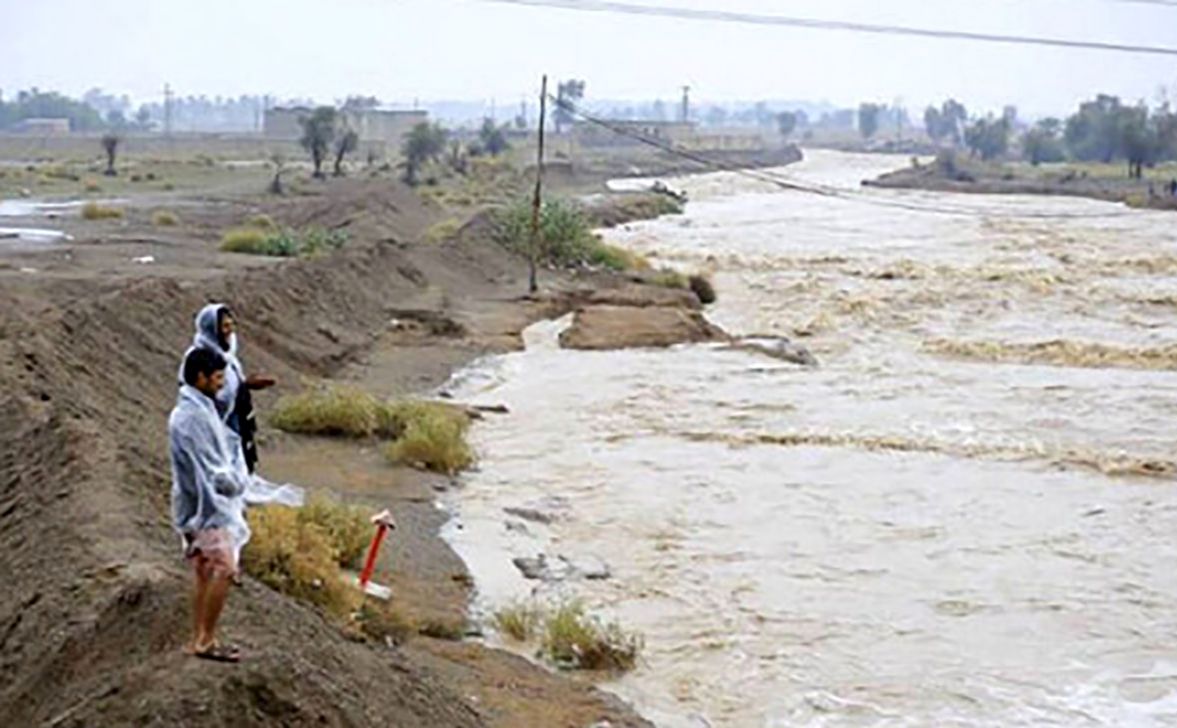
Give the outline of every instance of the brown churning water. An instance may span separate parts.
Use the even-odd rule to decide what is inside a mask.
[[[965,218],[786,193],[728,174],[679,181],[692,195],[687,214],[611,231],[608,239],[678,267],[711,269],[721,297],[710,316],[731,332],[800,336],[823,363],[809,371],[747,352],[695,346],[667,351],[567,352],[553,346],[556,322],[532,328],[528,351],[483,362],[455,384],[461,397],[509,405],[512,413],[476,429],[482,464],[452,505],[463,528],[449,533],[475,574],[487,609],[532,591],[509,563],[514,555],[596,556],[611,565],[613,578],[540,586],[540,599],[572,594],[646,635],[645,662],[609,687],[666,726],[907,725],[1170,725],[1177,722],[1177,334],[1177,228],[1170,213],[1138,212],[1082,199],[975,196],[873,190],[861,194],[977,211]],[[905,162],[899,158],[812,152],[786,175],[846,188]],[[557,495],[558,518],[550,525],[513,523],[502,509]]]

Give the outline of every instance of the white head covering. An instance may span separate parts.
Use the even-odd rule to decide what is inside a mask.
[[[217,409],[223,419],[227,421],[233,413],[239,388],[244,382],[245,378],[243,368],[237,356],[238,343],[236,333],[231,334],[228,341],[228,349],[222,348],[219,327],[222,311],[228,310],[228,306],[221,303],[210,303],[202,308],[195,317],[195,332],[192,345],[186,352],[182,359],[178,379],[183,384],[183,364],[189,353],[198,348],[207,348],[217,352],[224,356],[228,363],[225,374],[225,383],[216,398]]]

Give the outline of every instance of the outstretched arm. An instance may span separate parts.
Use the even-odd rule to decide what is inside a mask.
[[[256,375],[250,375],[246,380],[246,386],[251,390],[263,390],[273,386],[277,383],[276,379],[271,377]]]

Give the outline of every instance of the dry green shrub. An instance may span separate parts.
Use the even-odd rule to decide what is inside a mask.
[[[90,220],[115,219],[122,218],[124,214],[122,209],[113,207],[104,206],[92,201],[84,204],[81,209],[81,215],[83,219]]]
[[[268,235],[264,230],[246,227],[232,229],[225,232],[222,238],[221,249],[227,252],[257,252],[264,246]]]
[[[339,566],[347,568],[355,568],[366,550],[374,530],[368,510],[362,507],[349,505],[323,497],[317,497],[311,499],[299,512],[300,519],[309,522],[322,529],[327,535],[336,551]]]
[[[453,474],[471,465],[474,460],[474,454],[466,438],[469,425],[469,417],[459,409],[439,403],[427,402],[406,402],[391,405],[391,419],[398,428],[397,439],[387,447],[386,455],[392,462],[422,467],[431,471]]]
[[[500,632],[519,642],[529,641],[536,633],[543,623],[544,613],[537,605],[522,601],[516,601],[496,611],[493,617],[494,627]]]
[[[154,213],[152,219],[153,225],[161,227],[168,227],[178,225],[180,221],[177,215],[171,211],[161,210]]]
[[[418,632],[418,624],[393,603],[367,599],[361,606],[356,616],[357,623],[362,633],[370,638],[398,645],[404,643],[409,637]]]
[[[271,418],[272,424],[281,430],[297,433],[356,437],[385,436],[396,436],[400,423],[390,416],[387,406],[371,395],[355,387],[339,385],[332,385],[281,398],[274,408]]]
[[[280,257],[304,256],[313,257],[331,250],[338,250],[348,242],[349,236],[345,230],[326,230],[315,227],[299,230],[285,228],[276,229],[260,226],[265,221],[254,218],[249,225],[228,230],[222,238],[221,251]]]
[[[362,600],[361,593],[345,581],[339,569],[339,550],[326,529],[303,516],[302,510],[277,505],[250,509],[251,540],[243,552],[243,564],[246,572],[279,592],[315,604],[336,617],[347,618],[358,609]]]
[[[606,244],[595,234],[581,206],[573,201],[554,199],[544,203],[540,209],[539,224],[540,241],[547,263],[561,268],[594,267],[615,270],[642,269],[639,256],[617,247]],[[518,199],[513,203],[495,210],[492,216],[495,238],[500,244],[517,253],[529,255],[531,251],[531,229],[532,203],[525,199]]]
[[[579,669],[627,671],[634,667],[644,645],[643,639],[638,635],[624,631],[617,622],[605,623],[586,615],[583,604],[576,600],[558,606],[547,616],[542,641],[542,652],[559,666]]]
[[[384,402],[357,388],[339,385],[331,385],[284,397],[274,406],[270,422],[279,429],[294,433],[354,437],[380,437],[394,440],[386,448],[386,456],[394,463],[418,466],[434,471],[452,474],[469,466],[474,460],[474,454],[466,439],[470,419],[462,409],[440,402],[409,401],[393,403]]]

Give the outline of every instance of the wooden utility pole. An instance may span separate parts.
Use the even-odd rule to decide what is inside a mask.
[[[532,205],[532,212],[530,234],[529,293],[534,294],[538,291],[537,268],[540,249],[540,232],[539,228],[542,197],[542,183],[544,159],[544,142],[547,90],[547,75],[542,77],[538,134],[538,146],[536,180]]]

